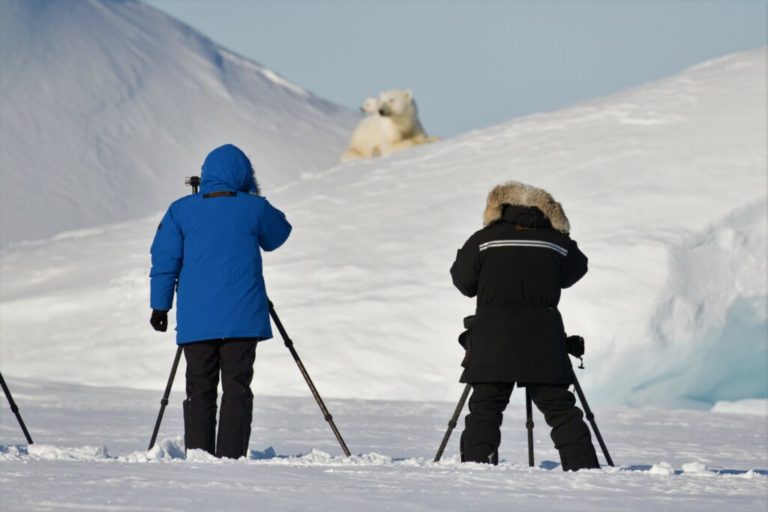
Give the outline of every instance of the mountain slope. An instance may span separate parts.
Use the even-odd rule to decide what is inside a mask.
[[[461,319],[475,307],[452,287],[448,271],[457,249],[480,224],[486,193],[497,183],[515,178],[547,189],[563,204],[573,227],[573,235],[590,259],[590,271],[583,281],[564,293],[561,306],[567,330],[587,338],[586,372],[579,374],[590,398],[597,403],[709,405],[717,401],[766,396],[766,231],[766,48],[704,63],[669,79],[559,112],[529,117],[378,160],[341,166],[324,173],[305,174],[302,180],[270,196],[270,200],[285,211],[296,228],[286,246],[264,258],[270,296],[322,393],[336,397],[455,400],[458,394]],[[171,336],[151,332],[147,322],[147,250],[160,212],[142,221],[65,234],[48,241],[3,251],[0,326],[3,365],[16,376],[97,384],[163,387],[173,351]],[[255,393],[304,395],[306,388],[281,343],[269,341],[257,350]]]
[[[180,190],[182,175],[198,174],[206,153],[226,141],[240,145],[251,157],[258,175],[267,189],[293,181],[301,174],[327,168],[336,161],[357,118],[356,114],[321,99],[291,83],[266,68],[227,51],[185,25],[151,7],[135,1],[80,0],[65,2],[53,0],[6,0],[0,7],[0,244],[50,236],[57,232],[135,218],[164,207]]]

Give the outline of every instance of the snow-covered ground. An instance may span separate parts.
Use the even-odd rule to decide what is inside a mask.
[[[194,450],[184,458],[179,394],[172,397],[156,450],[145,451],[161,393],[113,388],[11,381],[12,390],[37,444],[28,447],[15,445],[24,441],[12,415],[5,409],[0,417],[0,505],[6,511],[76,510],[208,512],[214,510],[321,511],[350,512],[363,511],[591,511],[764,511],[768,505],[768,439],[765,416],[692,411],[616,408],[596,410],[597,421],[618,467],[574,473],[562,473],[541,415],[534,415],[536,468],[528,468],[523,408],[511,406],[506,414],[501,451],[502,463],[497,467],[457,463],[459,431],[455,432],[440,464],[431,463],[454,405],[447,403],[350,400],[328,400],[329,407],[354,456],[345,460],[313,399],[257,396],[249,459],[221,461]]]
[[[334,165],[357,116],[312,95],[266,68],[235,55],[165,15],[138,2],[4,1],[0,12],[0,364],[37,443],[27,449],[12,415],[0,398],[0,509],[5,510],[355,510],[765,510],[768,505],[768,178],[766,142],[766,47],[707,62],[668,79],[558,112],[527,117],[374,161]],[[158,451],[144,452],[174,350],[173,333],[157,334],[148,325],[149,244],[166,203],[184,193],[183,177],[195,173],[207,151],[222,142],[238,143],[251,156],[269,200],[286,212],[295,229],[287,245],[264,259],[270,296],[356,457],[344,460],[291,359],[280,341],[264,342],[258,349],[253,389],[257,399],[250,459],[222,462],[194,452],[184,458],[179,395],[168,408]],[[586,370],[578,373],[619,469],[562,474],[542,419],[537,417],[537,470],[527,468],[520,393],[515,393],[505,423],[500,467],[457,464],[457,432],[441,465],[430,462],[460,392],[458,332],[474,305],[452,288],[448,272],[457,248],[479,225],[486,195],[492,186],[512,178],[546,188],[563,204],[581,248],[590,256],[590,274],[562,297],[567,330],[587,338]]]

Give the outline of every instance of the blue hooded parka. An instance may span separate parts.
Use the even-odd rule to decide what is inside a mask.
[[[283,213],[258,194],[258,188],[250,161],[244,153],[234,145],[225,145],[214,150],[207,156],[203,165],[200,192],[180,199],[171,204],[158,228],[151,248],[152,268],[150,273],[151,289],[150,305],[152,309],[166,311],[172,308],[174,291],[177,291],[177,343],[181,345],[198,341],[244,337],[266,339],[272,338],[266,290],[262,272],[261,249],[271,251],[281,246],[289,236],[291,228]]]

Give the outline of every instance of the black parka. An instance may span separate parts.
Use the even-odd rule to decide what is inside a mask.
[[[555,384],[571,384],[571,372],[566,349],[564,328],[558,305],[562,289],[575,284],[587,271],[587,259],[568,234],[569,224],[560,206],[543,190],[512,182],[498,187],[491,192],[485,218],[488,225],[471,236],[459,251],[451,270],[454,284],[464,295],[478,298],[475,317],[464,339],[466,352],[462,382],[505,382]]]

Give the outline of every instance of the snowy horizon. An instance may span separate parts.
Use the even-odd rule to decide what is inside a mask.
[[[0,406],[0,458],[3,510],[244,510],[257,502],[267,510],[308,511],[563,510],[766,510],[768,482],[768,162],[767,47],[708,60],[667,78],[552,112],[522,117],[377,159],[337,164],[360,115],[311,93],[272,70],[232,52],[180,22],[140,2],[1,1],[0,7],[0,250],[0,367],[36,443],[27,447],[7,404]],[[462,351],[455,339],[475,304],[454,290],[448,271],[458,248],[480,226],[487,193],[496,184],[513,179],[546,189],[565,207],[574,238],[590,260],[587,277],[564,293],[560,307],[568,333],[586,337],[585,370],[576,371],[617,467],[563,474],[542,417],[535,412],[536,467],[526,465],[523,393],[515,391],[505,417],[499,467],[458,463],[458,428],[441,463],[430,462],[459,394]],[[252,389],[256,398],[249,457],[225,462],[184,448],[181,404],[185,366],[181,364],[156,448],[145,450],[174,353],[174,311],[166,334],[149,327],[149,246],[167,203],[188,193],[182,179],[197,172],[207,151],[224,142],[236,143],[251,157],[268,200],[286,213],[295,230],[283,248],[264,256],[264,273],[270,298],[354,455],[344,458],[280,337],[258,345]]]

